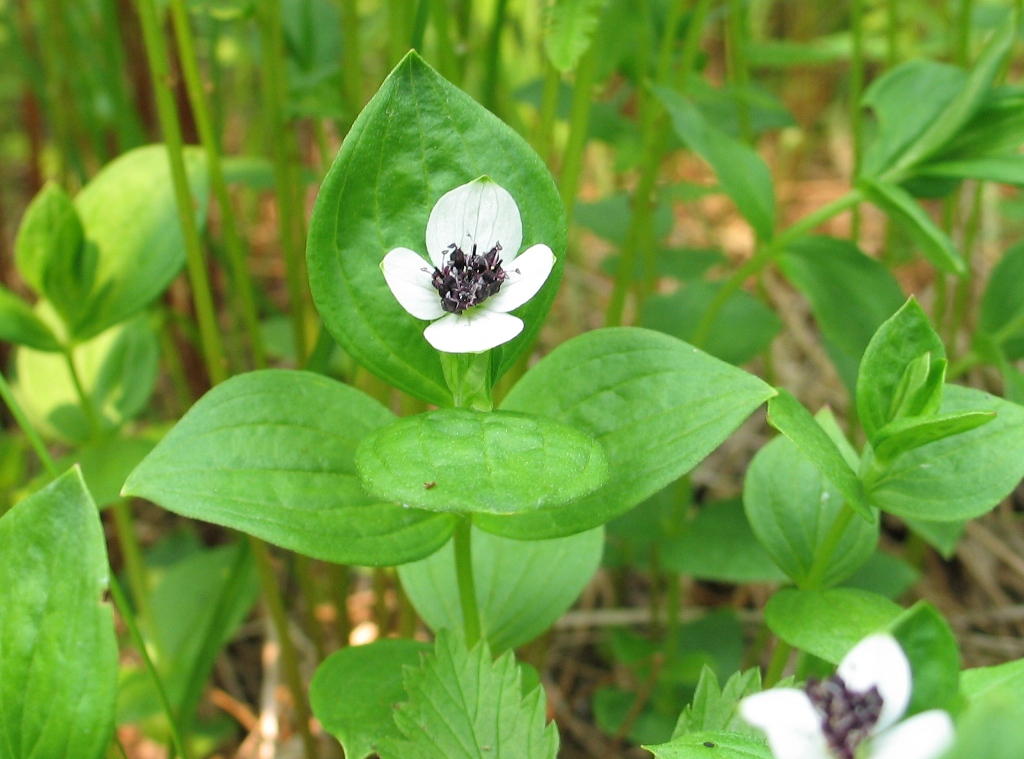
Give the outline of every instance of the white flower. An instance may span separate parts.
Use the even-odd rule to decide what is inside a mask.
[[[428,218],[425,242],[430,264],[418,253],[407,248],[395,248],[384,257],[381,266],[386,282],[401,306],[415,318],[433,321],[424,331],[424,337],[437,350],[448,353],[480,353],[514,339],[524,329],[522,320],[508,313],[524,304],[539,291],[553,268],[555,257],[547,245],[537,244],[519,254],[522,238],[522,223],[518,207],[509,193],[486,176],[447,192],[436,203]]]
[[[851,650],[839,665],[836,675],[824,681],[809,681],[805,690],[790,688],[771,689],[742,699],[739,713],[748,723],[765,731],[770,749],[776,759],[899,759],[933,759],[946,751],[954,740],[954,729],[949,713],[938,709],[923,712],[899,723],[909,703],[912,689],[910,665],[899,644],[890,634],[875,634],[864,639]]]

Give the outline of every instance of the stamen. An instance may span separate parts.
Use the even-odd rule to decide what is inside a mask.
[[[869,736],[881,713],[883,701],[876,686],[865,692],[857,692],[849,689],[838,674],[824,680],[809,678],[806,687],[808,696],[821,717],[822,730],[833,753],[839,759],[854,759],[857,747]]]
[[[469,308],[479,305],[491,296],[499,292],[501,286],[508,276],[502,268],[499,253],[502,247],[497,241],[491,250],[481,255],[477,253],[477,248],[475,243],[469,256],[454,243],[448,247],[447,260],[440,268],[434,268],[432,275],[432,284],[440,295],[443,310],[449,313],[461,314]]]

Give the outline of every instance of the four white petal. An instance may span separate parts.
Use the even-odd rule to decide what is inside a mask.
[[[875,687],[882,698],[882,711],[868,740],[866,759],[934,759],[946,751],[954,740],[954,729],[949,713],[937,709],[924,712],[899,723],[909,703],[912,687],[910,666],[898,642],[889,634],[876,634],[865,638],[852,649],[838,666],[837,673],[852,691],[863,693]],[[750,724],[764,731],[775,759],[836,759],[829,749],[822,725],[822,719],[805,691],[793,688],[776,688],[747,697],[740,702],[740,714]]]
[[[522,238],[522,224],[518,207],[510,194],[486,176],[446,192],[434,206],[428,219],[425,243],[430,262],[409,248],[395,248],[384,257],[381,267],[386,282],[401,306],[415,318],[433,321],[424,331],[424,336],[435,349],[449,353],[480,353],[512,340],[524,327],[522,320],[508,313],[529,301],[540,289],[552,271],[556,259],[548,245],[536,244],[519,255]],[[433,270],[444,266],[454,244],[468,254],[485,254],[500,244],[500,256],[506,277],[497,293],[459,314],[444,312],[440,296],[432,281]]]

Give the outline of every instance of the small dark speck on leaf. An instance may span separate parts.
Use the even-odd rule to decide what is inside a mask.
[[[712,748],[716,747],[716,743],[709,741],[704,741],[703,745],[708,748]]]
[[[433,481],[429,482],[424,482],[423,485],[424,489],[428,490],[433,489],[437,485],[436,481]]]

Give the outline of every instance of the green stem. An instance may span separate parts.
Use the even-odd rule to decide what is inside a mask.
[[[544,82],[541,106],[534,134],[533,144],[536,151],[546,163],[550,163],[551,144],[557,113],[558,99],[561,80],[561,74],[551,63],[549,59],[544,54]],[[576,103],[574,96],[573,108],[575,116]],[[589,107],[586,113],[589,118]],[[563,196],[563,207],[566,200]]]
[[[0,372],[0,395],[18,424],[28,439],[37,456],[50,476],[56,478],[60,473],[44,442],[28,419],[14,395],[4,375]]]
[[[597,67],[597,52],[592,45],[579,61],[575,76],[569,127],[569,136],[564,150],[559,185],[560,194],[567,218],[571,218],[580,181],[592,99]],[[557,77],[555,83],[555,98],[557,102]]]
[[[280,649],[280,660],[287,684],[293,699],[296,716],[297,727],[303,743],[307,759],[316,759],[317,755],[316,745],[310,730],[310,711],[305,695],[296,652],[288,627],[288,618],[268,547],[264,542],[253,536],[248,536],[251,550],[256,561],[263,596],[278,638]]]
[[[736,101],[740,133],[744,142],[750,143],[753,137],[751,127],[749,105],[745,97],[749,79],[746,51],[746,15],[745,10],[746,0],[729,0],[728,46],[729,58],[729,73],[734,85],[742,91]]]
[[[964,67],[968,65],[970,53],[970,40],[972,28],[973,0],[961,0],[959,14],[956,25],[956,37],[955,60],[958,65]]]
[[[398,63],[408,49],[408,43],[411,37],[411,29],[409,21],[414,15],[410,3],[405,0],[387,0],[387,12],[389,33],[388,46],[390,63],[392,67]]]
[[[434,32],[439,64],[438,71],[448,80],[457,83],[460,78],[457,61],[457,57],[451,36],[451,16],[447,0],[430,0],[430,14]]]
[[[294,136],[287,131],[284,110],[287,94],[282,46],[283,33],[280,0],[260,0],[257,7],[257,16],[263,59],[263,75],[266,94],[264,100],[267,113],[269,137],[273,143],[275,187],[279,218],[280,242],[284,258],[286,285],[288,291],[297,365],[302,366],[306,363],[308,344],[306,317],[306,274],[299,240],[303,238],[301,208],[298,202],[299,189],[295,180],[294,154],[295,150]],[[409,39],[405,36],[402,45]]]
[[[109,585],[112,597],[124,622],[128,628],[131,637],[136,648],[153,683],[163,710],[167,719],[173,745],[175,750],[182,759],[189,759],[189,755],[184,742],[168,698],[166,691],[150,657],[134,616],[125,596],[115,575],[111,573],[109,577]]]
[[[850,75],[850,121],[853,161],[853,178],[859,177],[861,168],[863,147],[863,134],[860,105],[864,82],[863,23],[863,0],[852,0],[851,11],[851,22],[853,41]],[[859,204],[852,207],[851,240],[857,245],[860,234],[860,211]]]
[[[331,598],[336,610],[335,629],[340,648],[348,645],[351,632],[351,624],[349,616],[347,603],[349,586],[349,568],[344,565],[329,564],[328,569]]]
[[[473,573],[472,554],[472,524],[469,518],[459,518],[454,535],[454,544],[456,568],[460,602],[464,626],[464,631],[467,647],[472,648],[481,640],[481,626]]]
[[[899,48],[898,41],[899,25],[898,0],[886,0],[886,7],[887,15],[886,19],[887,29],[887,67],[892,68],[896,66],[899,61]]]
[[[206,159],[206,165],[212,190],[220,211],[224,244],[231,269],[237,310],[245,327],[256,369],[267,366],[253,290],[252,279],[248,269],[245,249],[237,227],[218,148],[218,142],[204,92],[204,86],[199,72],[188,12],[184,0],[171,0],[170,6],[181,66],[194,116]]]
[[[978,180],[974,188],[970,213],[964,234],[962,252],[965,265],[965,274],[955,282],[954,287],[953,312],[946,344],[955,349],[957,334],[964,325],[970,311],[973,282],[973,270],[972,261],[975,244],[980,225],[983,201],[984,183]]]
[[[342,69],[345,86],[345,93],[352,119],[358,114],[363,105],[362,84],[361,42],[358,0],[341,0],[341,18],[343,38]]]
[[[312,563],[309,558],[300,554],[295,554],[295,574],[304,602],[303,606],[306,626],[310,638],[316,651],[318,663],[324,659],[326,654],[324,643],[323,631],[316,616],[316,610],[319,595],[312,572]]]
[[[863,201],[863,193],[857,188],[847,191],[844,195],[803,217],[785,229],[775,239],[773,246],[781,250],[789,243],[806,234],[823,223],[845,211],[850,209]]]
[[[171,88],[172,77],[154,0],[136,0],[140,18],[161,127],[168,153],[180,223],[186,248],[187,267],[199,324],[202,350],[210,381],[214,386],[228,377],[206,264],[194,212],[193,197],[190,191],[183,156],[183,142],[174,95]]]
[[[836,516],[825,537],[817,550],[810,570],[804,582],[800,584],[802,590],[816,590],[821,588],[836,549],[850,524],[857,514],[849,505],[844,503],[840,511]]]
[[[498,104],[498,91],[500,75],[501,58],[500,54],[501,48],[502,33],[507,13],[508,0],[496,0],[494,18],[485,51],[485,65],[484,80],[481,100],[482,104],[492,112],[496,112]]]
[[[72,347],[67,347],[62,351],[71,378],[90,432],[90,440],[96,440],[102,431],[101,420],[93,400],[86,391],[75,363]]]
[[[792,650],[792,646],[782,639],[778,639],[775,648],[764,678],[763,685],[764,689],[769,689],[779,682],[787,664]]]
[[[123,499],[117,499],[111,508],[131,592],[140,618],[147,624],[153,620],[149,604],[149,586],[145,565],[128,502]]]

